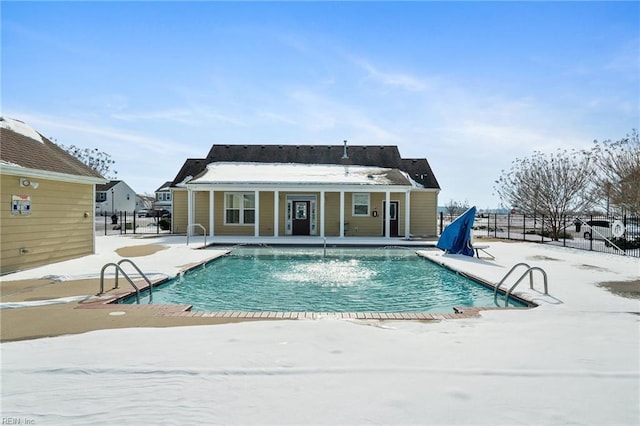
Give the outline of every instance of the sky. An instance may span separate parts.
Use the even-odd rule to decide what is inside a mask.
[[[440,185],[439,206],[459,201],[482,209],[502,206],[493,184],[515,159],[530,157],[535,152],[590,148],[594,140],[619,140],[639,126],[640,82],[640,5],[635,2],[47,2],[1,2],[2,115],[24,121],[45,136],[61,144],[98,149],[111,155],[117,175],[138,193],[152,193],[166,181],[172,181],[187,158],[204,158],[213,144],[318,144],[397,145],[403,158],[427,158]]]

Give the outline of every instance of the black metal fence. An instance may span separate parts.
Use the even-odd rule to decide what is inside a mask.
[[[564,217],[554,222],[545,216],[514,214],[483,214],[476,217],[474,224],[474,236],[485,236],[499,239],[516,240],[543,243],[584,250],[640,257],[640,218],[635,216],[582,216]],[[441,228],[448,223],[447,218],[441,215]]]
[[[133,234],[167,234],[171,233],[171,216],[160,211],[146,212],[131,212],[122,211],[112,214],[107,214],[95,217],[95,228],[97,233],[104,233],[104,235]]]

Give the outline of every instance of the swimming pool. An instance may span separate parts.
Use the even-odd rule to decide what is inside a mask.
[[[495,307],[493,291],[472,280],[417,256],[413,250],[395,249],[332,248],[325,251],[321,248],[239,248],[201,268],[197,268],[154,289],[152,299],[146,293],[140,303],[167,304],[191,304],[194,311],[293,312],[386,312],[401,313],[412,312],[451,313],[454,307]],[[134,297],[123,303],[136,303]]]

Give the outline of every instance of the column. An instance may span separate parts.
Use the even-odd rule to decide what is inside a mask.
[[[259,237],[259,213],[260,215],[259,208],[259,197],[260,191],[256,190],[254,192],[254,200],[255,198],[254,204],[255,208],[254,231],[254,235],[255,237]]]
[[[320,194],[320,237],[325,237],[325,191],[321,189]]]
[[[339,233],[339,237],[344,237],[344,230],[345,232],[344,225],[344,221],[345,217],[344,212],[344,191],[340,190],[340,217],[339,228],[340,232]]]
[[[405,234],[405,239],[409,239],[410,237],[410,204],[410,194],[411,194],[410,190],[407,190],[405,194],[405,229],[404,236]]]
[[[385,238],[390,238],[390,192],[386,190],[385,205]]]
[[[194,208],[193,201],[194,203],[193,196],[193,191],[190,189],[188,189],[187,196],[187,234],[188,236],[192,236],[192,226],[194,219]]]
[[[274,192],[274,213],[273,236],[278,238],[279,234],[279,191],[277,190],[275,191]]]
[[[209,221],[210,237],[214,237],[214,224],[215,226],[214,219],[215,214],[214,203],[214,190],[210,190],[209,193]]]

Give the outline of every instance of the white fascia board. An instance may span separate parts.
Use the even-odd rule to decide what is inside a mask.
[[[193,191],[227,191],[248,192],[257,190],[262,191],[299,192],[338,192],[342,191],[349,192],[404,192],[408,190],[417,190],[408,185],[316,185],[312,184],[306,185],[305,184],[295,185],[288,184],[284,185],[271,185],[261,184],[263,185],[247,184],[224,185],[216,184],[187,184],[186,188]]]
[[[36,178],[73,183],[90,184],[104,184],[110,181],[103,178],[67,174],[36,169],[27,168],[16,165],[3,163],[0,168],[1,174],[30,178]]]

